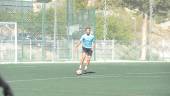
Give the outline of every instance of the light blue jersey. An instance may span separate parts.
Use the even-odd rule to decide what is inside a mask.
[[[94,35],[89,34],[91,35],[89,35],[85,34],[81,36],[80,42],[81,42],[83,47],[88,48],[92,48],[92,42],[93,44],[95,40]]]

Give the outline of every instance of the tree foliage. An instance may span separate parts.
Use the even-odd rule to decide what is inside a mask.
[[[170,17],[169,15],[170,9],[170,0],[152,0],[153,16],[158,17],[156,18],[160,18],[156,20],[161,21],[165,19]],[[122,5],[123,5],[133,10],[136,9],[137,9],[142,13],[148,14],[149,16],[150,10],[149,12],[150,6],[150,0],[122,0]]]
[[[83,9],[87,7],[88,0],[75,0],[74,4],[75,2],[75,8],[76,10]]]

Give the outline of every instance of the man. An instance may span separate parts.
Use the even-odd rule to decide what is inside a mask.
[[[81,43],[82,45],[82,52],[80,60],[80,64],[79,69],[84,71],[86,73],[89,63],[90,65],[90,61],[92,54],[92,53],[95,47],[95,40],[94,35],[91,34],[91,29],[92,28],[89,27],[85,28],[85,34],[81,36],[80,40],[76,46],[77,49]],[[82,69],[84,62],[85,61],[86,61],[85,64],[84,69]]]
[[[0,75],[0,87],[4,88],[3,89],[3,95],[6,96],[13,96],[13,95],[12,91],[10,87],[4,80]]]

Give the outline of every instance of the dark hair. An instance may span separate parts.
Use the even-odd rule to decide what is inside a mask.
[[[86,27],[85,30],[90,29],[92,29],[90,27]]]

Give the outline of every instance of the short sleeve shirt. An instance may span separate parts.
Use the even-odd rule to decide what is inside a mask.
[[[80,41],[81,42],[83,47],[88,48],[92,48],[92,44],[93,44],[95,40],[94,35],[89,34],[91,35],[89,35],[85,34],[81,36]]]

